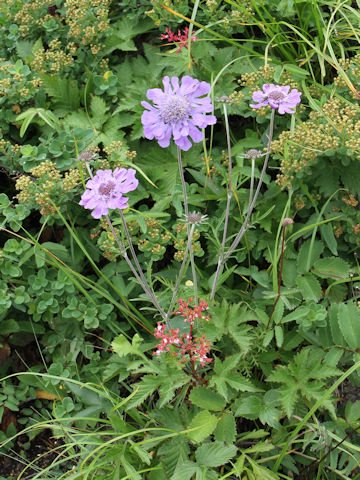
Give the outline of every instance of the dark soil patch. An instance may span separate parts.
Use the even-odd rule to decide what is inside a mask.
[[[51,430],[47,429],[42,432],[32,441],[29,449],[24,450],[23,446],[28,440],[26,435],[19,436],[12,450],[5,453],[0,451],[0,476],[9,480],[16,480],[19,478],[26,480],[32,478],[42,470],[49,466],[61,454],[61,450],[62,441],[54,438]],[[65,462],[65,465],[59,473],[63,473],[73,467],[69,462]],[[54,477],[55,471],[51,475],[43,475],[39,478],[46,480]],[[33,460],[36,460],[34,464],[27,468],[20,478],[21,473]]]

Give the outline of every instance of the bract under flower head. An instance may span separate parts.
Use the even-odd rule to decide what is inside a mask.
[[[114,171],[110,170],[98,170],[95,176],[86,183],[86,189],[81,198],[80,205],[93,210],[91,214],[94,218],[99,218],[108,214],[109,209],[125,209],[129,206],[127,205],[128,197],[124,197],[123,194],[135,190],[138,185],[138,181],[135,177],[135,169],[116,168]]]
[[[264,84],[262,88],[264,90],[259,90],[254,92],[252,97],[253,101],[258,102],[257,104],[249,104],[253,108],[260,108],[269,105],[274,109],[278,109],[279,114],[290,113],[290,114],[295,113],[295,107],[301,102],[301,93],[296,89],[290,90],[290,86],[283,86],[271,84]]]
[[[189,76],[182,77],[181,84],[178,77],[173,77],[171,79],[167,76],[163,78],[164,91],[159,88],[151,89],[147,90],[147,98],[153,101],[153,106],[146,101],[141,102],[142,106],[147,110],[143,112],[141,120],[144,127],[144,134],[147,139],[156,139],[161,147],[165,148],[169,146],[171,137],[173,137],[175,143],[180,149],[185,151],[189,150],[192,145],[188,137],[189,135],[195,144],[203,140],[203,132],[198,128],[203,128],[216,123],[216,117],[213,115],[204,115],[214,110],[210,97],[206,96],[210,91],[211,87],[207,82],[200,81]]]

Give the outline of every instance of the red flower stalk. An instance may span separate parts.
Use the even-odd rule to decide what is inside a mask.
[[[173,42],[177,44],[178,46],[178,50],[176,51],[176,55],[179,54],[183,47],[187,48],[189,28],[187,27],[186,26],[182,35],[180,30],[179,29],[177,34],[173,32],[168,28],[166,28],[166,34],[161,34],[159,38],[168,40],[169,42]],[[197,41],[197,37],[192,35],[191,39],[191,43]]]

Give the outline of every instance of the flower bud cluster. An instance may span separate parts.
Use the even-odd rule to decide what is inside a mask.
[[[74,63],[74,59],[71,53],[66,53],[59,39],[54,39],[49,43],[48,50],[40,49],[35,52],[33,60],[31,64],[32,69],[40,73],[48,73],[55,74],[60,72],[69,67]]]
[[[289,188],[292,184],[296,175],[307,167],[314,163],[318,157],[342,146],[344,146],[358,158],[360,158],[360,117],[356,109],[337,98],[332,98],[322,106],[324,114],[317,112],[311,112],[309,120],[302,123],[297,124],[293,132],[287,131],[282,132],[277,140],[273,141],[271,149],[274,154],[278,155],[281,160],[280,166],[281,170],[281,174],[277,178],[277,183],[283,188]],[[331,119],[332,125],[327,120],[327,118]]]
[[[76,169],[72,169],[67,172],[63,176],[60,171],[56,168],[56,164],[52,161],[46,160],[30,170],[30,175],[23,175],[18,178],[15,185],[18,191],[17,198],[20,203],[26,203],[31,208],[39,210],[42,215],[54,215],[56,211],[54,204],[58,205],[59,207],[64,206],[68,203],[71,198],[68,194],[81,184],[81,177],[80,172]]]
[[[174,241],[174,246],[177,251],[175,252],[174,257],[175,260],[180,262],[183,260],[186,248],[187,242],[187,228],[186,223],[182,222],[177,222],[174,227],[176,234],[176,238]],[[194,256],[200,257],[204,255],[204,251],[201,246],[200,242],[198,240],[200,237],[200,231],[197,229],[195,229],[192,238],[192,247]]]

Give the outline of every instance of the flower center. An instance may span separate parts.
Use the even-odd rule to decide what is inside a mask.
[[[268,98],[270,98],[276,102],[278,102],[285,98],[285,96],[282,92],[274,91],[275,92],[271,92],[268,96]]]
[[[111,181],[110,181],[106,183],[102,183],[99,187],[98,191],[99,193],[107,198],[110,198],[111,193],[113,192],[115,187],[115,183]]]
[[[188,99],[184,97],[176,95],[168,95],[166,100],[160,105],[160,112],[159,116],[164,123],[173,123],[187,119],[190,103]]]

